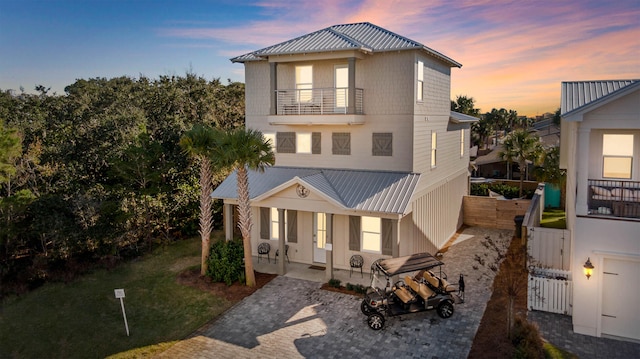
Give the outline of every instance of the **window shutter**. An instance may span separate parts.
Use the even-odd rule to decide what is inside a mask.
[[[372,140],[372,156],[392,156],[392,133],[373,133]]]
[[[321,133],[319,132],[313,132],[312,135],[312,154],[321,154]]]
[[[297,211],[293,210],[287,210],[287,241],[290,243],[297,243]]]
[[[295,141],[296,136],[295,132],[278,132],[276,140],[277,148],[277,153],[296,153],[296,139]]]
[[[350,133],[332,133],[332,140],[333,144],[332,153],[335,155],[350,155]]]
[[[356,251],[360,251],[360,245],[361,223],[361,218],[357,216],[349,216],[349,250]]]
[[[382,241],[382,255],[392,255],[393,243],[393,223],[391,219],[381,219]]]
[[[270,239],[270,229],[269,231],[270,223],[270,209],[268,208],[261,207],[260,210],[260,238],[263,239]]]

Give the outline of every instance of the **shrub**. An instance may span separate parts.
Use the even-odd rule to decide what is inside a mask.
[[[532,323],[530,323],[525,319],[518,317],[515,321],[513,336],[512,342],[515,348],[514,358],[521,359],[533,359],[544,358],[543,343],[538,329],[536,325]]]
[[[328,282],[329,286],[333,287],[338,288],[341,286],[341,281],[337,279],[330,279]]]
[[[206,275],[211,278],[214,282],[224,282],[229,286],[238,281],[243,282],[245,278],[243,262],[244,256],[243,245],[242,240],[235,239],[230,241],[220,240],[213,243],[207,263],[207,268]]]
[[[500,194],[507,198],[519,198],[519,187],[500,183],[487,184],[481,183],[483,184],[472,183],[470,190],[470,194],[476,196],[489,196],[489,190]],[[523,197],[531,199],[535,191],[533,190],[523,189]]]

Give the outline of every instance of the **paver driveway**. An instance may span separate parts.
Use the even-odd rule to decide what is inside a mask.
[[[476,228],[470,228],[459,237],[462,241],[452,246],[444,255],[445,269],[451,278],[457,278],[459,273],[464,273],[466,281],[466,302],[456,306],[454,315],[448,319],[441,319],[435,311],[388,318],[384,330],[376,331],[369,329],[359,308],[362,299],[354,296],[322,290],[320,283],[280,276],[232,308],[215,321],[198,331],[194,336],[175,345],[159,356],[169,358],[342,358],[348,357],[363,358],[466,358],[491,293],[491,284],[495,274],[489,265],[494,262],[495,252],[482,244],[488,234],[494,241],[509,241],[512,231],[489,230]]]

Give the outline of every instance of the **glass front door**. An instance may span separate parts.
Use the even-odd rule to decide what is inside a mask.
[[[321,263],[326,263],[326,252],[325,248],[327,235],[327,226],[326,221],[327,217],[325,213],[314,213],[314,234],[313,232],[314,249],[313,256],[314,262]]]

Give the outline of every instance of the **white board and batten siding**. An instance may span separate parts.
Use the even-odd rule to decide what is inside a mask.
[[[527,240],[529,254],[531,264],[537,267],[560,269],[566,271],[570,270],[571,244],[570,230],[537,227],[532,227],[528,229]]]

